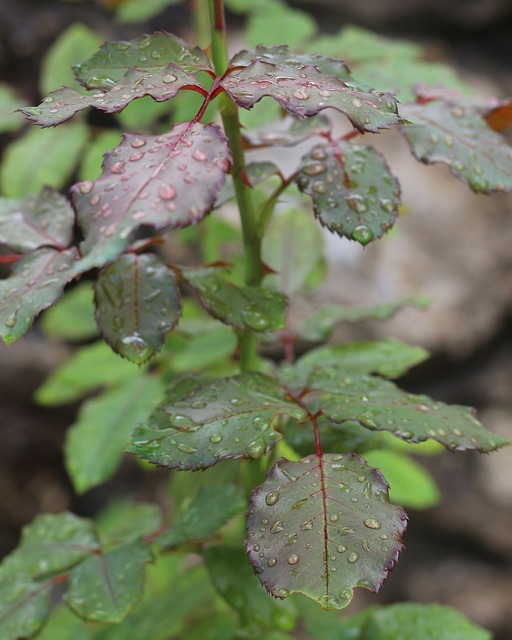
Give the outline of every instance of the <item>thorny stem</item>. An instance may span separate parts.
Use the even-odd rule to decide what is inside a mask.
[[[246,172],[245,157],[238,115],[238,107],[222,93],[219,97],[220,103],[220,111],[225,133],[228,139],[233,158],[232,176],[240,215],[244,253],[245,279],[245,285],[259,287],[264,275],[263,265],[261,259],[261,240],[250,186],[246,182]],[[228,60],[223,0],[208,0],[210,15],[211,41],[211,51],[214,68],[217,76],[221,76],[225,73],[228,66]],[[256,335],[248,331],[239,331],[238,335],[240,354],[240,366],[242,371],[258,370],[258,359],[256,345]]]

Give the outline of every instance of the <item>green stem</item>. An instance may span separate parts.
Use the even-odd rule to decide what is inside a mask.
[[[246,175],[246,165],[237,107],[225,94],[221,94],[219,98],[221,115],[225,133],[227,137],[233,158],[232,176],[240,215],[244,253],[245,285],[259,287],[264,275],[263,265],[261,259],[261,236],[259,231],[256,213],[253,202],[251,190],[244,179]],[[209,0],[211,34],[212,42],[211,46],[212,58],[216,74],[221,77],[228,67],[228,58],[226,42],[226,33],[223,4],[223,0]],[[256,335],[249,331],[240,331],[238,334],[241,371],[258,370],[257,346]]]

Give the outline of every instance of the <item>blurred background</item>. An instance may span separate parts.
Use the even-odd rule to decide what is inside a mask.
[[[335,336],[337,340],[391,336],[427,347],[433,357],[400,382],[406,388],[446,402],[474,405],[486,427],[512,440],[512,195],[477,196],[450,175],[446,166],[423,166],[414,161],[399,133],[391,131],[373,137],[401,182],[404,204],[398,225],[388,237],[364,250],[356,244],[326,236],[329,267],[326,281],[307,306],[332,302],[368,305],[421,295],[430,299],[429,310],[406,309],[389,322],[342,326]],[[378,598],[362,592],[354,604],[408,600],[451,604],[494,633],[496,640],[510,640],[512,628],[512,446],[486,457],[476,454],[430,456],[423,461],[435,478],[443,497],[439,505],[426,510],[411,510],[405,553]],[[74,494],[63,465],[62,445],[66,427],[75,420],[78,404],[55,407],[39,407],[31,397],[46,375],[71,353],[71,345],[46,340],[37,325],[29,336],[8,348],[0,344],[0,557],[15,547],[21,527],[39,513],[71,509],[82,515],[94,515],[114,492],[153,499],[163,487],[165,473],[145,474],[128,458],[112,481],[79,497]],[[254,14],[246,32],[242,1],[230,3],[229,21],[236,46],[265,33],[268,43],[291,42],[299,48],[307,39],[314,19],[323,35],[332,36],[348,25],[367,28],[380,35],[421,44],[423,61],[451,64],[463,81],[482,96],[512,96],[512,2],[501,0],[295,0],[296,22],[286,26],[267,8]],[[106,39],[128,39],[160,28],[189,37],[193,3],[114,1],[1,0],[0,13],[0,186],[2,195],[19,199],[34,187],[34,174],[44,184],[45,156],[26,143],[31,127],[11,112],[21,105],[36,104],[52,88],[49,74],[41,81],[52,45],[71,27],[85,24],[84,55],[71,51],[80,61]],[[83,132],[70,126],[66,145],[47,161],[63,188],[82,176],[79,160],[84,156]],[[118,126],[134,131],[129,115],[119,124],[105,118],[91,125],[116,132]],[[27,145],[18,157],[13,150],[22,138]],[[351,51],[336,54],[351,65]],[[147,15],[149,4],[160,8],[156,15]],[[378,89],[394,88],[373,80]]]

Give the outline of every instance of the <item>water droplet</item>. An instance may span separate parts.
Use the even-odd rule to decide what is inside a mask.
[[[158,189],[158,196],[163,200],[171,200],[175,198],[176,194],[176,190],[172,185],[168,184],[162,184]]]
[[[6,327],[11,328],[12,328],[16,325],[17,319],[17,311],[16,311],[9,316],[5,323]]]
[[[420,404],[416,406],[416,409],[419,411],[424,412],[426,413],[430,411],[430,408],[428,407],[429,406],[424,404]]]
[[[368,552],[369,551],[370,551],[369,543],[367,539],[363,539],[362,544],[363,549]]]
[[[274,567],[276,565],[277,561],[278,560],[274,557],[272,557],[267,561],[267,565],[270,567]]]
[[[279,520],[274,523],[274,525],[270,528],[271,533],[279,533],[285,529],[281,520]]]
[[[300,530],[302,531],[311,530],[313,527],[313,523],[310,521],[309,521],[302,523],[300,526]]]
[[[270,506],[274,505],[275,504],[279,501],[280,497],[280,492],[278,491],[272,491],[267,494],[267,495],[265,499],[266,504]]]
[[[348,562],[351,564],[355,564],[358,560],[359,559],[359,555],[355,552],[353,552],[349,555],[348,560]]]
[[[258,552],[260,550],[260,546],[259,544],[255,544],[256,545],[253,545],[252,549],[254,550],[252,551]]]
[[[267,329],[270,325],[269,320],[261,313],[257,311],[249,310],[244,310],[241,314],[242,319],[245,324],[250,328],[256,330],[263,330]]]
[[[207,160],[207,156],[202,150],[198,149],[192,155],[193,158],[197,161],[204,162]]]
[[[90,193],[93,188],[94,184],[92,181],[84,181],[79,184],[79,189],[80,193],[85,194],[83,195]]]
[[[288,562],[290,565],[294,565],[298,563],[300,559],[300,556],[297,554],[293,554],[288,558]]]
[[[353,106],[358,107],[358,108],[362,107],[362,103],[360,99],[356,98],[353,98],[352,101]]]
[[[327,166],[320,162],[310,163],[305,165],[301,167],[301,171],[306,174],[310,176],[315,176],[325,172],[327,170]]]
[[[464,434],[463,433],[460,429],[457,428],[453,428],[452,430],[454,434],[455,435],[459,437],[463,437]]]
[[[374,235],[372,230],[365,225],[358,225],[353,231],[351,235],[352,239],[358,241],[360,244],[365,245],[369,243],[373,239]]]
[[[146,145],[146,140],[145,140],[141,138],[136,138],[131,142],[131,146],[134,148],[140,148]]]
[[[131,361],[140,364],[146,361],[154,352],[154,348],[138,334],[132,334],[134,335],[124,337],[116,343],[116,351]]]
[[[279,587],[276,587],[270,591],[271,595],[277,598],[282,598],[280,599],[287,597],[290,593],[288,589]]]
[[[439,141],[439,137],[437,134],[433,133],[431,133],[429,137],[431,142],[434,144],[437,144]]]
[[[322,194],[326,193],[328,190],[327,184],[321,181],[317,181],[313,184],[312,188],[315,193]]]
[[[264,454],[266,449],[266,445],[263,438],[259,437],[249,444],[246,449],[248,455],[253,459],[260,458]]]
[[[343,535],[342,536],[354,534],[355,531],[354,528],[350,527],[342,527],[342,528],[338,530],[339,535]]]
[[[189,445],[182,443],[180,443],[176,446],[178,450],[184,453],[191,454],[196,452],[197,450],[196,448]]]
[[[113,164],[111,168],[111,172],[115,174],[122,174],[124,171],[125,166],[125,162],[119,161]]]
[[[370,518],[365,520],[364,519],[364,524],[367,528],[375,530],[377,530],[381,528],[381,524],[378,520]]]
[[[333,522],[337,522],[339,520],[339,516],[336,514],[334,514],[330,516],[330,521]]]
[[[329,90],[325,89],[321,89],[319,92],[319,95],[326,98],[331,96],[331,92]]]
[[[387,540],[388,538],[387,534],[383,533],[378,536],[383,540]]]
[[[296,99],[301,100],[307,100],[310,96],[310,92],[304,89],[296,89],[294,90],[293,90],[292,94]]]
[[[210,442],[216,444],[222,441],[223,437],[224,436],[220,433],[215,433],[210,436]]]
[[[337,551],[340,553],[344,553],[347,549],[347,547],[343,545],[341,545],[337,547]]]

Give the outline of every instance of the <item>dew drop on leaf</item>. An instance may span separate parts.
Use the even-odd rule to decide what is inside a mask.
[[[365,225],[358,225],[353,231],[351,235],[352,238],[361,244],[364,245],[368,244],[374,237],[372,230]]]
[[[273,491],[268,493],[265,499],[266,504],[270,506],[274,505],[275,504],[279,501],[280,496],[280,492],[278,491]]]
[[[259,458],[264,454],[266,447],[265,443],[263,438],[258,438],[252,442],[248,445],[246,450],[248,455],[253,459]]]
[[[358,560],[359,559],[359,555],[355,552],[353,552],[349,555],[348,560],[348,562],[351,564],[355,564]]]
[[[191,454],[196,452],[197,450],[196,448],[183,443],[178,443],[177,448],[178,450],[184,453]]]
[[[123,338],[116,343],[115,350],[120,354],[131,361],[138,364],[144,362],[153,354],[154,350],[151,345],[146,342],[141,336],[135,334]]]

